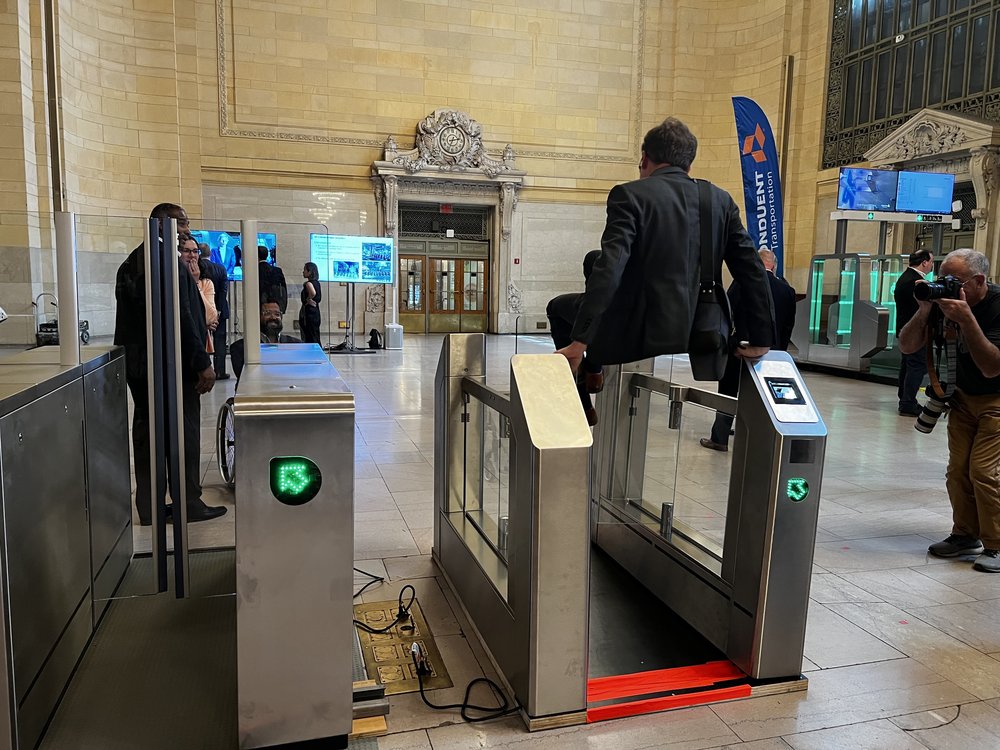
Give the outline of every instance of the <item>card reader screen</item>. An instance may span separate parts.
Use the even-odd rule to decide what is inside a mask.
[[[802,393],[796,381],[792,378],[772,377],[762,378],[769,389],[773,402],[778,405],[804,405],[806,402]]]

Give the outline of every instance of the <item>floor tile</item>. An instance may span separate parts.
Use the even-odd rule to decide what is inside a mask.
[[[900,535],[883,537],[820,543],[816,545],[814,563],[834,573],[851,571],[878,570],[934,564],[943,562],[926,554],[927,543],[924,538],[914,535]]]
[[[974,601],[970,603],[958,603],[918,608],[911,608],[907,610],[952,636],[985,653],[1000,652],[1000,608],[996,601]]]
[[[885,642],[981,699],[1000,697],[1000,663],[913,615],[889,604],[830,604],[829,608]]]
[[[908,610],[913,607],[927,607],[939,604],[957,604],[975,601],[972,597],[943,584],[939,583],[915,570],[902,568],[890,570],[842,573],[841,577],[846,581],[886,602]]]
[[[809,674],[809,689],[803,693],[769,696],[713,705],[712,709],[745,741],[799,733],[875,720],[918,711],[975,701],[975,697],[957,685],[911,659],[898,659],[870,664],[823,670]]]
[[[418,578],[428,578],[440,576],[441,572],[433,561],[430,555],[420,555],[407,557],[387,558],[384,562],[390,579],[394,581],[403,579]]]
[[[903,654],[830,610],[821,604],[811,601],[808,615],[804,653],[807,658],[822,669],[848,665],[902,658]]]
[[[824,604],[842,602],[867,602],[882,601],[880,598],[848,582],[843,575],[825,574],[813,575],[810,591],[810,598],[814,601]]]
[[[795,750],[828,750],[832,748],[839,750],[870,750],[874,748],[883,748],[895,750],[926,750],[925,746],[888,720],[880,720],[798,734],[783,737],[785,741]]]
[[[940,722],[940,726],[929,728],[915,728],[909,732],[910,736],[931,750],[960,750],[994,748],[1000,745],[1000,711],[984,702],[960,706],[956,711],[957,717],[952,721]]]
[[[399,733],[381,737],[377,739],[378,750],[432,750],[429,738],[425,730],[419,730],[415,731]]]

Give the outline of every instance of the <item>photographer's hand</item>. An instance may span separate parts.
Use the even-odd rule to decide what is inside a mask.
[[[966,298],[965,289],[960,289],[960,299],[940,299],[936,301],[946,318],[958,324],[964,329],[970,324],[978,326],[976,322]]]

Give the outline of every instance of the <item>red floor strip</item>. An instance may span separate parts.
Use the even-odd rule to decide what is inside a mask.
[[[739,686],[644,700],[610,705],[588,709],[587,714],[588,723],[631,716],[687,706],[698,705],[750,696],[752,688],[748,685]]]
[[[740,679],[745,677],[744,673],[729,661],[716,661],[701,665],[643,672],[624,675],[596,678],[588,681],[588,702],[594,703],[613,699],[699,687],[709,687],[721,681]]]

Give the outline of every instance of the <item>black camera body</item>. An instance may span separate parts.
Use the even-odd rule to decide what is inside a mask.
[[[947,275],[934,282],[918,283],[914,285],[914,297],[921,301],[929,301],[941,299],[960,299],[963,282],[956,277],[951,275]]]

